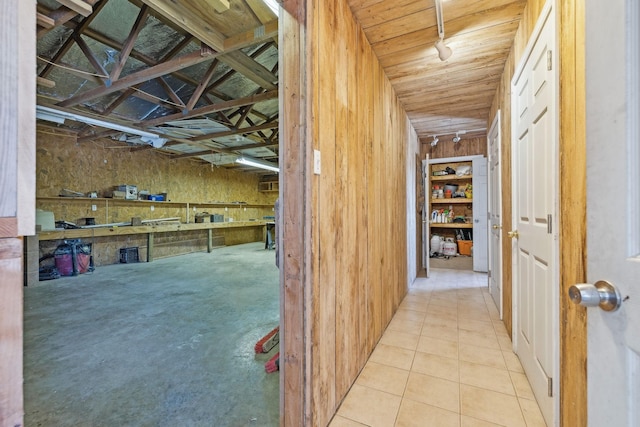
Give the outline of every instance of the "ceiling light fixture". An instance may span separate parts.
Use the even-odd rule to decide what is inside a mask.
[[[458,143],[461,139],[459,135],[459,132],[456,132],[456,136],[452,139],[453,143]]]
[[[36,118],[60,124],[64,124],[67,119],[82,123],[101,127],[139,136],[143,141],[152,145],[156,148],[162,147],[167,140],[156,134],[144,131],[144,130],[102,120],[80,115],[75,113],[51,108],[39,105],[36,105]]]
[[[276,164],[262,160],[252,158],[244,156],[236,158],[236,163],[263,169],[275,172],[279,172],[279,168]]]
[[[432,147],[436,147],[439,140],[435,134],[433,137],[433,142],[432,140],[430,144],[431,146]]]
[[[441,0],[435,0],[436,17],[437,21],[437,25],[439,40],[435,44],[435,48],[437,49],[439,56],[439,60],[443,61],[447,60],[452,54],[452,49],[444,44],[444,21]]]

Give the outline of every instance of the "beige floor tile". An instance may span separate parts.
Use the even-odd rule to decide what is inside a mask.
[[[415,356],[411,371],[433,376],[453,381],[459,381],[458,368],[458,360],[425,353],[417,352]]]
[[[490,422],[476,419],[468,416],[462,415],[461,418],[461,427],[504,427]]]
[[[431,426],[438,427],[460,427],[460,419],[459,414],[436,407],[405,399],[402,403],[398,414],[398,418],[395,427],[427,427]]]
[[[336,415],[333,419],[329,425],[329,427],[366,427],[366,425],[364,424],[359,423],[355,421]]]
[[[401,397],[366,387],[354,385],[349,392],[338,410],[338,415],[371,427],[393,427],[400,405]]]
[[[524,371],[517,355],[510,349],[508,350],[503,350],[502,353],[506,364],[509,371],[524,373]]]
[[[393,330],[420,335],[423,326],[423,322],[419,321],[398,319],[394,317],[388,325],[387,330]]]
[[[536,400],[520,399],[519,400],[524,417],[526,421],[527,427],[546,427],[547,425],[537,404]]]
[[[475,308],[468,306],[462,305],[458,305],[458,315],[459,319],[462,318],[467,318],[472,319],[489,322],[491,321],[488,311],[485,309]]]
[[[407,349],[411,350],[415,350],[417,346],[420,335],[417,335],[399,331],[387,329],[380,340],[379,343],[383,344]]]
[[[459,346],[459,360],[480,364],[500,369],[507,369],[507,367],[501,350],[494,349],[466,344],[460,341]]]
[[[504,324],[501,320],[494,320],[493,323],[494,329],[496,333],[497,336],[505,336],[510,338],[510,337]]]
[[[459,367],[460,383],[511,395],[515,395],[515,391],[509,373],[506,369],[499,369],[473,363],[459,361]]]
[[[400,319],[404,320],[419,321],[424,321],[425,316],[425,312],[418,311],[407,309],[398,309],[394,317]]]
[[[516,394],[519,398],[524,399],[535,400],[535,397],[531,388],[529,381],[524,373],[514,372],[510,372],[511,379],[516,392]]]
[[[454,412],[459,413],[459,383],[427,375],[412,372],[409,376],[405,393],[402,399],[409,399],[434,406]]]
[[[493,323],[489,322],[462,317],[458,319],[458,328],[470,331],[477,332],[487,335],[495,334]]]
[[[499,347],[503,350],[508,350],[512,351],[513,347],[513,343],[510,337],[503,335],[498,335],[497,338],[499,345]]]
[[[427,307],[427,315],[425,319],[439,320],[444,319],[457,321],[458,317],[457,307],[454,302],[452,307],[450,306],[444,307],[431,304]]]
[[[456,326],[452,326],[434,325],[430,325],[424,324],[420,335],[451,341],[458,342],[458,338],[459,332]]]
[[[370,361],[402,369],[409,370],[411,369],[412,364],[415,353],[414,351],[378,343],[369,360]]]
[[[404,393],[409,375],[409,371],[369,361],[365,366],[356,381],[356,384],[376,389],[400,396]]]
[[[417,351],[425,353],[433,354],[445,357],[457,359],[458,357],[458,343],[453,341],[426,336],[421,336],[418,343]]]
[[[482,420],[492,422],[500,425],[512,427],[522,427],[526,426],[520,407],[519,403],[516,397],[468,385],[461,384],[460,388],[461,408],[461,414]]]
[[[459,342],[477,346],[496,349],[500,350],[500,346],[497,339],[494,334],[490,335],[487,335],[475,332],[463,330],[459,330]]]
[[[457,315],[451,315],[448,317],[442,316],[444,315],[432,314],[428,313],[424,320],[423,324],[430,326],[442,326],[455,328],[457,329],[458,322]]]

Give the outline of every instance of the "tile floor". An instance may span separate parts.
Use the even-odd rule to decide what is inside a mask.
[[[486,287],[487,278],[485,274],[452,270],[432,270],[431,279],[418,278],[401,305],[352,388],[348,393],[329,427],[351,427],[360,426],[383,427],[415,427],[546,426],[517,356],[512,352],[510,339]]]

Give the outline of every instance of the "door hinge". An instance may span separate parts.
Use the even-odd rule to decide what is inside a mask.
[[[552,378],[548,377],[548,395],[549,397],[553,397],[553,382]]]
[[[547,216],[547,232],[548,234],[552,234],[552,216],[553,215],[549,214]]]
[[[549,50],[547,52],[547,70],[550,71],[552,70],[552,52],[553,51]]]
[[[491,270],[488,270],[488,278],[491,278],[492,277]]]

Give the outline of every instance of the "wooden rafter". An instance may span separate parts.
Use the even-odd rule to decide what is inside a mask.
[[[72,36],[76,43],[80,48],[83,53],[96,72],[106,77],[102,78],[102,79],[105,86],[110,85],[111,81],[109,77],[109,73],[107,71],[99,61],[86,43],[78,33],[74,33]]]
[[[145,126],[153,126],[165,123],[173,120],[184,119],[201,116],[221,111],[223,111],[264,101],[277,98],[278,94],[278,90],[274,90],[260,94],[222,102],[194,109],[186,114],[175,114],[169,115],[156,119],[142,122],[141,124]]]
[[[56,104],[62,107],[69,107],[93,99],[107,95],[114,92],[119,91],[133,85],[149,80],[213,59],[213,52],[205,50],[206,51],[199,51],[184,55],[173,60],[165,62],[129,75],[116,81],[114,81],[110,87],[101,87],[90,90]]]
[[[203,135],[199,135],[188,139],[194,141],[200,141],[204,140],[236,135],[247,134],[255,132],[262,130],[273,129],[278,127],[278,122],[272,122],[270,123],[265,123],[260,125],[243,128],[228,130],[229,131],[216,132]]]
[[[184,103],[181,99],[173,89],[166,81],[164,77],[158,77],[156,80],[162,87],[167,94],[173,102],[183,107],[184,109],[185,105]]]
[[[88,27],[93,20],[98,14],[101,9],[107,4],[107,0],[102,0],[95,4],[93,8],[95,13],[83,19],[81,23],[74,28],[74,34],[82,34],[84,30]],[[75,41],[73,37],[69,37],[62,45],[50,61],[54,63],[58,63],[71,47]],[[40,72],[40,77],[46,78],[53,69],[53,65],[49,64]]]
[[[149,12],[148,5],[143,5],[132,28],[132,29],[120,52],[119,60],[113,68],[109,78],[113,81],[118,79],[127,61],[139,34],[143,27]]]
[[[207,85],[211,79],[219,63],[218,59],[214,59],[198,85],[195,89],[190,99],[186,105],[185,110],[188,111],[192,110],[203,93]]]
[[[87,17],[92,14],[93,10],[91,5],[82,0],[56,0],[57,2],[79,14],[85,17]]]

